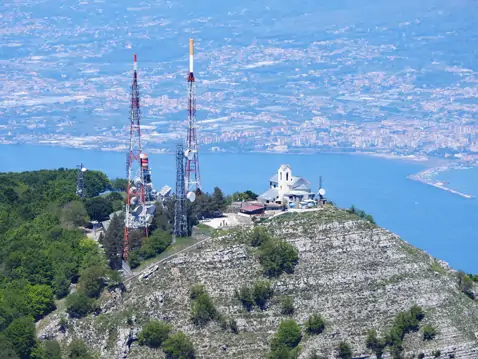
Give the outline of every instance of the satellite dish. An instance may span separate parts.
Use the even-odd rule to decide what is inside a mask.
[[[294,202],[290,202],[289,205],[290,208],[294,208],[295,207],[295,203]]]
[[[325,189],[321,188],[319,191],[319,195],[324,196],[326,192]]]
[[[132,197],[130,200],[130,204],[133,205],[137,203],[138,198],[136,197]]]
[[[146,219],[147,223],[151,224],[153,221],[154,217],[150,215],[149,216],[148,214]]]
[[[315,205],[311,202],[310,202],[306,205],[310,208],[311,208]]]
[[[188,149],[189,150],[186,150],[184,154],[185,156],[188,160],[192,160],[194,156],[194,154],[192,150]]]
[[[81,167],[81,172],[86,172],[87,170],[84,166],[82,169]]]
[[[188,192],[186,198],[187,196],[187,198],[190,202],[194,202],[196,198],[196,194],[193,192]]]
[[[142,184],[142,181],[140,177],[136,177],[134,181],[135,184],[138,185]]]
[[[130,188],[130,192],[131,194],[135,192],[137,189],[137,188],[133,186],[133,187]]]
[[[144,206],[140,205],[139,206],[135,208],[132,212],[133,215],[135,216],[139,216],[143,211],[143,207]]]

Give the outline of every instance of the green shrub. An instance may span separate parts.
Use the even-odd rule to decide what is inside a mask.
[[[69,353],[67,357],[69,359],[94,359],[92,355],[89,352],[88,348],[85,343],[81,340],[76,339],[72,341],[68,347],[68,353]]]
[[[9,342],[9,347],[15,350],[15,351],[21,359],[25,359],[29,358],[32,351],[36,346],[35,329],[35,325],[33,317],[20,317],[15,319],[11,322],[3,333],[8,340],[2,340],[2,342]]]
[[[462,292],[472,299],[476,299],[475,298],[473,291],[473,280],[463,272],[461,270],[458,274],[459,287]]]
[[[249,286],[245,285],[241,287],[239,291],[236,291],[235,295],[237,299],[239,299],[246,310],[250,311],[254,305],[254,301],[253,297],[252,290]]]
[[[430,325],[425,325],[423,328],[423,339],[426,340],[430,340],[434,339],[437,333],[436,329]]]
[[[259,281],[254,283],[254,286],[252,292],[254,299],[255,302],[258,307],[262,309],[265,309],[266,304],[269,299],[273,296],[273,290],[269,281]]]
[[[377,332],[374,330],[370,330],[367,335],[366,344],[367,348],[373,351],[376,355],[378,359],[380,359],[383,355],[384,350],[386,345],[383,341],[377,337]]]
[[[410,310],[411,315],[417,319],[419,321],[421,321],[424,317],[425,316],[424,312],[422,308],[416,305],[413,305]]]
[[[322,333],[325,328],[325,323],[322,317],[318,314],[312,314],[307,320],[305,324],[306,332],[309,334],[318,334]]]
[[[171,326],[161,321],[153,320],[146,324],[141,331],[138,336],[138,340],[140,345],[145,345],[152,348],[158,348],[166,341],[169,336],[171,330]]]
[[[193,286],[192,285],[190,292],[190,298],[194,300],[195,299],[196,299],[201,295],[207,292],[202,284],[197,284]]]
[[[290,315],[294,313],[294,306],[293,299],[290,297],[286,297],[282,300],[281,307],[281,313],[285,315]]]
[[[88,297],[82,293],[75,292],[68,296],[66,300],[67,313],[74,318],[80,318],[85,316],[92,311],[94,299]]]
[[[349,344],[343,341],[339,344],[338,352],[339,350],[339,357],[342,359],[351,359],[352,357],[352,350]]]
[[[271,238],[266,229],[263,227],[256,226],[250,231],[248,235],[249,239],[249,242],[251,246],[256,247],[260,246],[269,241]]]
[[[195,359],[195,353],[193,345],[191,341],[181,332],[177,332],[169,337],[164,343],[162,348],[165,354],[167,359]]]
[[[284,321],[280,324],[277,332],[274,336],[271,343],[271,348],[273,352],[281,348],[286,348],[289,350],[297,347],[301,340],[302,336],[301,330],[297,322],[292,319],[289,319]]]
[[[295,247],[288,243],[283,241],[269,241],[262,245],[259,254],[259,260],[264,270],[265,275],[273,277],[277,277],[284,272],[288,273],[292,273],[299,260],[298,251]]]
[[[141,263],[141,258],[137,250],[134,250],[130,252],[128,258],[128,262],[131,269],[134,269],[138,267]]]
[[[193,305],[192,310],[192,314],[191,318],[194,324],[199,325],[205,325],[211,320],[218,318],[218,314],[216,309],[211,299],[207,293],[204,293],[197,297]]]
[[[440,356],[441,355],[441,351],[439,350],[435,350],[433,353],[434,357],[436,358]]]
[[[44,354],[44,359],[62,359],[61,348],[59,343],[55,340],[47,340],[42,343]]]
[[[236,320],[234,318],[230,318],[229,322],[229,326],[232,332],[236,334],[239,332]]]

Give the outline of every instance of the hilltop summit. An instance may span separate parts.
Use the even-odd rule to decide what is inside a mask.
[[[418,329],[404,335],[402,357],[478,358],[478,303],[460,290],[459,274],[445,263],[410,245],[394,234],[354,215],[326,204],[321,211],[300,214],[296,213],[284,214],[261,224],[276,241],[285,241],[297,249],[299,259],[297,264],[269,278],[265,277],[258,247],[253,247],[242,229],[211,237],[191,250],[177,255],[161,263],[147,279],[138,277],[126,283],[127,291],[106,293],[102,299],[101,313],[78,320],[69,320],[68,329],[64,333],[59,330],[59,316],[53,316],[39,326],[41,338],[55,337],[65,343],[75,338],[81,338],[103,358],[164,358],[163,350],[141,346],[136,340],[141,329],[149,320],[158,319],[171,323],[174,331],[183,331],[194,343],[197,358],[266,358],[271,349],[270,344],[282,321],[292,318],[302,327],[300,358],[327,357],[338,358],[340,342],[345,341],[350,347],[354,357],[376,357],[366,344],[368,330],[373,329],[383,338],[395,324],[397,315],[408,311],[416,304],[425,312]],[[197,326],[191,319],[191,310],[196,303],[190,294],[191,288],[201,283],[214,304],[216,319]],[[274,293],[259,306],[253,304],[248,311],[238,298],[241,289],[264,280],[269,280]],[[307,334],[303,325],[313,313],[318,313],[324,319],[325,329],[318,335]],[[423,340],[423,329],[427,325],[437,330],[433,340]],[[284,297],[293,298],[293,310],[284,314]],[[227,329],[224,318],[236,323],[237,331]],[[385,357],[390,357],[389,348],[385,348]]]

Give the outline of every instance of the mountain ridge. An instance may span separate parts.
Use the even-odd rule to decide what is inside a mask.
[[[410,245],[394,234],[343,210],[328,205],[319,211],[301,214],[286,214],[260,224],[277,240],[284,240],[298,249],[299,260],[293,272],[269,279],[274,289],[274,295],[263,310],[256,308],[249,312],[245,310],[235,294],[244,285],[250,285],[259,280],[266,280],[257,255],[257,248],[251,247],[241,229],[213,237],[187,252],[181,253],[163,263],[146,279],[130,281],[126,293],[118,291],[103,295],[100,315],[70,321],[66,334],[59,331],[59,315],[50,316],[39,331],[40,338],[55,338],[67,343],[73,338],[81,338],[103,358],[133,358],[162,357],[162,351],[141,346],[136,342],[139,331],[149,320],[158,319],[171,323],[174,329],[183,331],[194,343],[197,357],[217,358],[222,357],[240,358],[265,357],[269,351],[269,343],[280,322],[291,317],[301,325],[316,311],[325,319],[325,331],[318,335],[303,335],[300,358],[307,358],[314,352],[333,359],[336,355],[339,342],[345,340],[351,345],[354,355],[372,355],[366,347],[367,330],[374,329],[383,337],[390,328],[396,315],[419,304],[426,314],[419,328],[429,323],[439,331],[434,340],[426,341],[422,340],[422,332],[405,334],[403,354],[408,356],[424,353],[425,357],[432,357],[440,351],[439,357],[474,358],[478,355],[478,304],[460,291],[458,273],[445,263]],[[190,319],[193,302],[189,296],[190,287],[198,283],[203,284],[219,313],[236,321],[239,331],[238,335],[223,329],[218,321],[213,321],[202,327],[195,326]],[[293,297],[295,310],[293,316],[282,315],[280,300],[285,296]]]

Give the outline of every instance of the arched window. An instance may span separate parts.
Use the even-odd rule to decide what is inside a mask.
[[[280,173],[280,179],[282,182],[282,170]]]
[[[287,171],[286,176],[286,180],[287,182],[289,178],[289,174]]]

